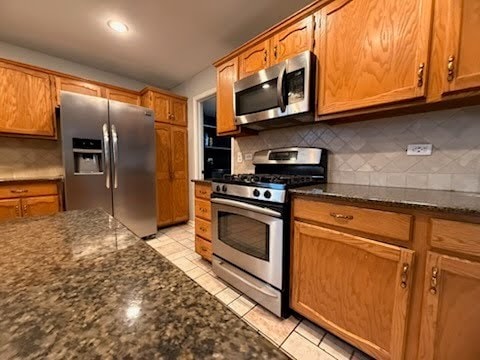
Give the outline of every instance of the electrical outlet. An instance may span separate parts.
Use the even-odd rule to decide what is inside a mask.
[[[241,152],[238,152],[237,155],[237,163],[242,163],[243,161],[243,156]]]
[[[249,153],[245,154],[245,160],[248,161],[252,161],[253,158],[253,154],[252,153]]]
[[[432,154],[432,144],[409,144],[407,148],[407,155],[412,156],[428,156]]]

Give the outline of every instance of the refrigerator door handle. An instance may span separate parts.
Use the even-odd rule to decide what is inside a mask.
[[[113,146],[112,145],[113,151],[113,185],[114,189],[118,188],[118,158],[118,137],[115,125],[111,125],[112,140]]]
[[[111,172],[110,151],[110,142],[107,123],[105,123],[102,128],[103,132],[104,157],[105,165],[105,177],[106,181],[105,185],[107,189],[110,189],[111,180],[110,176]]]

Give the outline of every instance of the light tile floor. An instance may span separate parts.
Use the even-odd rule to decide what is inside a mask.
[[[287,319],[280,319],[235,289],[230,287],[216,276],[212,271],[211,264],[194,252],[194,228],[192,224],[185,224],[160,230],[155,239],[147,241],[150,246],[169,260],[207,291],[227,306],[248,324],[294,359],[325,360],[371,360],[368,356],[307,320],[291,316]]]

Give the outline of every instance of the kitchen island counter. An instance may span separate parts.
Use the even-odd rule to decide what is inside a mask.
[[[0,286],[0,352],[2,359],[65,358],[128,358],[195,359],[221,358],[230,359],[255,358],[264,359],[285,358],[287,357],[173,265],[102,210],[66,212],[46,217],[14,220],[0,225],[0,269],[3,277]]]

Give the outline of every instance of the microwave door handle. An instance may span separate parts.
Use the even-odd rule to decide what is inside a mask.
[[[285,102],[283,94],[284,94],[284,77],[286,73],[286,67],[284,66],[281,70],[278,78],[277,87],[277,98],[279,106],[282,112],[285,112],[286,108]]]
[[[103,132],[103,143],[104,149],[105,175],[106,183],[105,185],[107,189],[110,189],[110,184],[111,180],[110,176],[111,172],[111,168],[110,149],[110,142],[107,123],[106,125],[105,123],[102,128]]]
[[[281,217],[281,213],[278,212],[270,209],[257,206],[228,199],[214,198],[215,199],[211,199],[211,202],[215,204],[226,205],[231,206],[242,209],[256,212],[262,214],[275,217]]]

